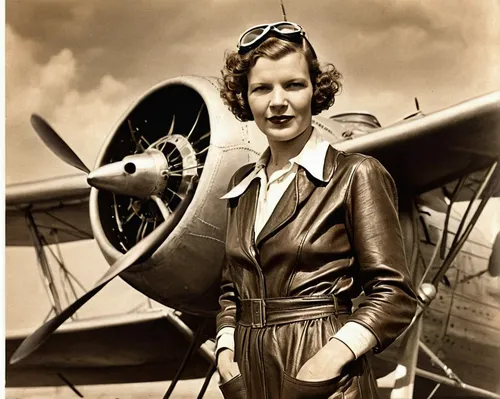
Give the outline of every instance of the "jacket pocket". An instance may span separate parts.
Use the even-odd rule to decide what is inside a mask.
[[[281,398],[284,399],[344,399],[344,393],[343,393],[351,378],[350,374],[342,374],[339,376],[328,380],[320,381],[306,381],[297,379],[284,372],[283,373],[282,389]]]
[[[219,390],[220,389],[225,399],[246,399],[246,392],[241,373],[227,381],[219,385]]]

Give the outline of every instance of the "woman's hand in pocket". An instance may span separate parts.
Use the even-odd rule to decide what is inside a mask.
[[[353,352],[341,341],[336,339],[332,339],[301,367],[296,377],[297,379],[305,381],[322,381],[332,379],[340,375],[344,366],[355,358]]]
[[[237,362],[234,361],[234,352],[229,349],[223,349],[218,355],[217,367],[221,378],[221,383],[228,381],[239,374],[240,372]]]

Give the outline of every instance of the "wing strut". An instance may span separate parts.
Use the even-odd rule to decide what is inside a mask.
[[[437,289],[438,282],[439,283],[459,252],[471,232],[488,201],[493,195],[498,184],[498,176],[497,176],[499,169],[497,160],[489,168],[481,185],[470,202],[460,224],[454,240],[442,265],[433,278],[432,283]],[[484,191],[484,195],[462,235],[462,229],[475,201],[480,198]],[[451,214],[453,202],[451,202],[448,208],[447,215]],[[442,242],[444,242],[446,237],[444,235],[448,232],[443,230],[443,237]]]
[[[474,386],[463,383],[460,383],[454,379],[451,379],[447,377],[440,375],[418,368],[417,369],[415,374],[419,376],[435,382],[437,383],[436,387],[438,387],[442,384],[458,388],[470,393],[477,394],[472,397],[478,397],[477,395],[482,397],[494,399],[500,399],[500,395]],[[435,388],[432,393],[428,398],[429,399],[433,396],[437,389]]]
[[[196,331],[191,338],[191,342],[179,368],[174,378],[171,382],[169,387],[163,398],[165,399],[169,399],[174,390],[176,385],[180,378],[187,364],[193,353],[195,348],[200,344],[200,338],[202,334],[206,324],[206,320],[204,319],[197,328]]]
[[[166,399],[170,398],[181,375],[193,353],[196,348],[205,358],[210,364],[210,366],[207,372],[204,383],[197,397],[198,399],[202,399],[212,377],[216,370],[215,357],[215,345],[212,339],[200,345],[202,335],[206,325],[207,320],[205,318],[197,328],[195,332],[185,324],[179,316],[180,312],[172,311],[167,314],[167,318],[187,339],[191,341],[190,345],[180,366],[176,374],[163,398]]]
[[[393,388],[391,392],[391,398],[399,398],[404,399],[411,398],[412,392],[407,390],[407,386],[400,386],[399,382],[406,377],[412,372],[416,375],[437,383],[427,399],[431,399],[435,394],[441,385],[446,385],[457,388],[469,393],[477,395],[473,397],[482,397],[494,399],[500,399],[500,395],[475,386],[467,384],[460,380],[456,374],[435,354],[422,342],[417,340],[418,347],[428,356],[430,360],[436,364],[445,372],[446,376],[427,371],[416,367],[413,371],[410,366],[408,370],[401,362],[394,371],[383,377],[377,380],[379,388]],[[415,331],[412,331],[404,336],[409,338],[407,342],[413,338]],[[421,324],[421,318],[413,330],[419,330],[418,326]],[[404,350],[406,351],[413,345],[407,345]],[[410,388],[413,390],[413,384]]]
[[[420,375],[437,382],[458,387],[470,392],[474,392],[483,396],[500,399],[500,395],[494,394],[465,384],[441,361],[437,362],[448,376],[442,376],[415,368],[416,364],[416,351],[419,346],[433,361],[440,360],[420,341],[418,332],[420,328],[422,316],[437,294],[439,284],[442,280],[469,236],[484,208],[489,200],[494,194],[500,183],[500,171],[499,160],[495,160],[487,170],[480,186],[473,196],[461,221],[453,241],[446,254],[446,246],[448,231],[448,225],[453,205],[460,196],[461,189],[466,186],[467,176],[462,177],[455,188],[448,207],[441,237],[436,245],[435,251],[428,265],[418,287],[418,307],[415,315],[410,325],[403,334],[405,351],[396,369],[382,380],[388,379],[407,380],[406,384],[392,390],[391,399],[401,398],[410,399],[413,395],[413,379],[408,377],[408,373],[415,375]],[[443,260],[442,264],[429,281],[428,276],[438,251]],[[473,205],[477,199],[481,199],[470,219],[468,220]]]
[[[41,276],[42,280],[47,291],[48,297],[51,303],[52,310],[58,315],[62,310],[62,304],[56,287],[54,281],[54,277],[52,271],[48,262],[42,241],[42,236],[35,223],[32,213],[28,210],[26,213],[26,221],[32,238],[33,244],[35,248]]]
[[[26,222],[31,235],[33,245],[35,249],[41,277],[43,283],[46,289],[49,300],[51,304],[51,309],[48,314],[47,319],[53,312],[56,316],[62,312],[63,305],[58,287],[57,287],[54,274],[49,263],[45,249],[48,249],[56,261],[60,269],[61,279],[60,283],[66,300],[69,304],[73,300],[69,297],[68,286],[75,299],[78,298],[73,281],[78,285],[81,290],[85,292],[85,289],[75,276],[69,271],[64,263],[60,249],[58,237],[56,229],[52,229],[50,233],[54,238],[56,245],[58,254],[56,255],[49,245],[47,240],[38,227],[31,211],[27,209],[26,216]],[[73,318],[75,320],[76,314]]]
[[[74,392],[78,397],[82,398],[84,397],[81,393],[75,386],[75,385],[68,380],[63,374],[59,373],[57,373],[57,376]]]
[[[469,236],[484,208],[489,200],[497,189],[500,182],[500,172],[499,161],[497,160],[491,164],[486,173],[482,183],[472,198],[460,224],[459,228],[446,256],[443,256],[444,260],[442,264],[432,278],[430,283],[425,282],[432,265],[432,263],[435,258],[434,254],[419,285],[418,290],[419,306],[413,320],[408,329],[415,323],[416,319],[420,318],[437,294],[438,286]],[[448,233],[447,225],[452,209],[454,198],[459,198],[460,189],[464,186],[465,178],[457,183],[458,190],[455,190],[453,197],[448,206],[444,229],[436,248],[437,250],[440,242],[442,249]],[[465,222],[472,208],[473,203],[479,198],[481,198],[479,203],[468,223],[465,227]]]

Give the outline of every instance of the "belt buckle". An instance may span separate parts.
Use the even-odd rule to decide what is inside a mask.
[[[252,318],[251,316],[252,322],[252,327],[259,328],[265,327],[266,323],[266,318],[265,301],[262,299],[251,299],[251,308]]]

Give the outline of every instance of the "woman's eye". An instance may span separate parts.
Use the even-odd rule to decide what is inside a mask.
[[[302,88],[305,86],[301,83],[297,82],[293,82],[288,85],[288,87],[294,89]]]
[[[261,92],[266,90],[266,87],[264,86],[257,86],[259,87],[255,87],[253,90],[253,92]]]

